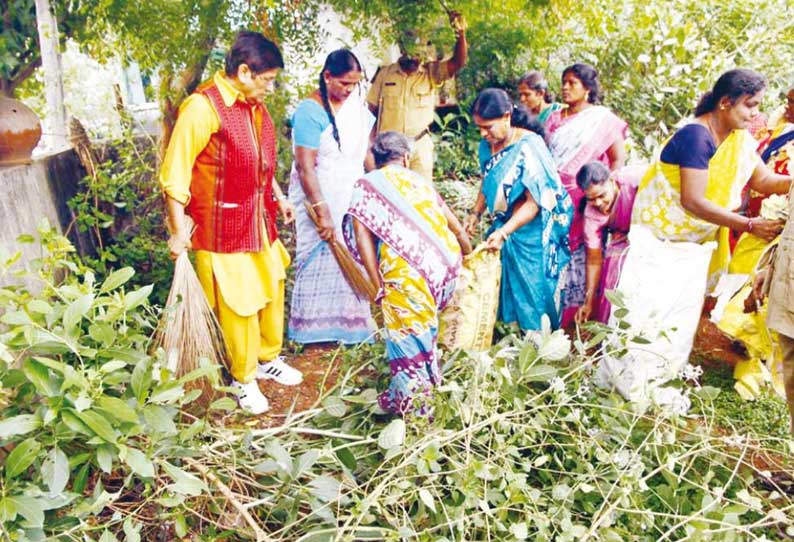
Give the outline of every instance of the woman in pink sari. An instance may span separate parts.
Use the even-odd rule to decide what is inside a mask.
[[[565,69],[562,76],[562,99],[567,107],[552,114],[546,124],[548,144],[562,181],[571,196],[575,209],[579,209],[584,195],[576,183],[576,174],[586,162],[598,161],[606,165],[613,172],[623,167],[626,156],[624,143],[627,132],[627,124],[608,109],[600,104],[601,98],[597,70],[588,64],[576,63]],[[584,303],[586,291],[586,254],[583,231],[583,213],[577,213],[571,226],[570,237],[571,260],[561,278],[563,293],[563,312],[562,323],[564,327],[573,323],[578,309]]]
[[[586,203],[583,215],[584,243],[586,250],[586,292],[584,302],[577,312],[575,318],[577,324],[590,320],[606,323],[610,317],[611,305],[604,293],[616,288],[629,243],[628,236],[635,197],[640,180],[648,166],[627,166],[616,172],[610,172],[602,162],[594,161],[586,164],[579,171],[576,178],[578,187],[583,191]]]

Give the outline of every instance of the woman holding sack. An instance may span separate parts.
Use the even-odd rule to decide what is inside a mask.
[[[461,261],[461,253],[471,252],[470,242],[461,225],[437,193],[430,181],[409,169],[411,149],[406,137],[396,132],[382,132],[371,147],[377,170],[367,174],[355,184],[350,205],[343,222],[345,241],[354,256],[365,268],[371,280],[381,288],[376,299],[381,305],[385,322],[387,350],[392,377],[389,387],[379,398],[379,404],[386,411],[400,415],[412,412],[426,417],[433,414],[428,398],[433,387],[440,383],[440,369],[437,348],[439,314],[451,297]]]
[[[334,240],[341,242],[342,236],[341,227],[342,217],[347,210],[355,181],[362,176],[374,118],[365,103],[359,87],[362,76],[362,68],[356,56],[348,50],[340,49],[329,54],[321,71],[318,89],[299,104],[293,116],[293,143],[295,158],[289,185],[289,198],[296,208],[296,228],[297,238],[295,283],[292,295],[288,334],[289,339],[303,344],[328,342],[350,344],[371,340],[375,331],[368,298],[357,295],[348,283],[328,243]],[[318,217],[318,225],[309,216],[308,205]]]
[[[728,229],[750,232],[766,240],[775,238],[782,229],[782,221],[746,217],[732,211],[740,205],[742,188],[749,182],[751,188],[762,193],[788,193],[791,178],[771,172],[756,153],[756,142],[746,128],[757,115],[766,84],[763,75],[748,69],[735,69],[724,73],[698,103],[693,120],[682,127],[665,143],[658,158],[641,181],[635,198],[629,248],[617,288],[624,299],[633,333],[642,332],[652,344],[632,345],[621,359],[605,359],[599,365],[597,375],[602,384],[615,387],[627,398],[640,401],[657,401],[674,396],[674,390],[660,389],[664,383],[680,374],[688,360],[709,280],[713,283],[728,269]]]
[[[551,156],[543,140],[543,128],[524,107],[514,105],[506,92],[500,89],[486,89],[479,94],[472,107],[473,119],[482,137],[479,148],[479,158],[484,177],[475,205],[465,222],[466,232],[472,236],[486,207],[494,218],[492,226],[486,235],[486,247],[501,251],[502,272],[498,319],[506,323],[517,322],[521,330],[540,330],[542,315],[547,315],[554,329],[560,326],[560,272],[569,261],[568,235],[573,213],[571,198],[563,186]]]

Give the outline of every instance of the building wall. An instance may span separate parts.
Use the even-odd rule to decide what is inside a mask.
[[[77,193],[79,182],[86,173],[73,149],[37,158],[32,164],[9,167],[0,167],[0,255],[11,255],[20,250],[22,258],[13,266],[13,270],[29,268],[30,262],[43,254],[38,243],[19,244],[16,239],[21,235],[30,234],[36,237],[37,228],[45,218],[61,232],[69,230],[69,238],[81,253],[91,253],[93,249],[89,238],[78,233],[75,227],[69,228],[74,216],[66,202]],[[0,287],[20,282],[18,278],[8,274],[0,277]],[[26,281],[27,285],[35,288],[35,282]]]

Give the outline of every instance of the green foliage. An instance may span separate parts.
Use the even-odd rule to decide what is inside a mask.
[[[4,0],[1,4],[3,15],[0,37],[0,94],[12,96],[19,85],[27,79],[41,63],[41,57],[38,45],[38,35],[34,0]],[[51,0],[50,3],[54,11],[63,42],[67,37],[77,34],[86,22],[86,16],[97,2],[90,0],[72,0],[68,1]]]
[[[575,0],[490,2],[458,1],[448,5],[464,14],[468,22],[469,61],[458,77],[459,100],[468,104],[481,89],[494,85],[514,92],[520,75],[534,68],[545,72],[552,88],[559,89],[562,68],[582,60],[598,67],[607,105],[628,122],[636,144],[633,150],[636,159],[648,159],[655,146],[694,106],[699,95],[709,88],[721,72],[735,66],[749,67],[765,73],[771,82],[766,107],[780,106],[779,91],[790,87],[794,73],[787,59],[794,57],[794,21],[783,14],[791,10],[788,0],[767,0],[751,3],[735,0],[712,0],[694,3],[683,0],[643,3],[632,0],[580,2]],[[381,0],[364,2],[343,2],[338,6],[362,32],[387,36],[394,41],[401,30],[412,28],[430,35],[441,51],[450,55],[453,37],[443,16],[442,2]]]
[[[150,139],[128,136],[105,147],[107,156],[97,168],[96,176],[86,176],[82,182],[83,191],[68,203],[75,214],[77,228],[90,233],[97,252],[95,256],[85,255],[85,263],[102,276],[122,267],[132,267],[137,271],[132,283],[139,285],[154,284],[153,301],[163,306],[167,296],[173,270],[165,241],[167,233],[163,198],[156,177],[156,147]]]
[[[669,129],[690,113],[700,95],[712,85],[721,72],[736,66],[753,68],[765,74],[770,81],[767,105],[771,109],[780,105],[778,90],[789,87],[794,73],[786,59],[794,56],[793,21],[780,15],[791,8],[786,0],[767,0],[750,4],[736,0],[691,3],[682,0],[644,4],[626,0],[617,3],[601,1],[587,3],[569,2],[555,3],[548,13],[551,26],[562,24],[565,46],[556,50],[550,41],[533,50],[533,64],[557,74],[566,65],[578,59],[592,63],[599,69],[606,96],[606,103],[628,122],[642,154],[648,154]],[[557,84],[556,77],[550,75],[550,82]]]
[[[663,411],[639,412],[616,396],[590,388],[590,369],[606,351],[587,354],[600,340],[574,342],[574,354],[568,355],[570,343],[560,331],[541,333],[524,342],[509,336],[484,355],[450,355],[444,367],[445,383],[438,390],[434,420],[384,420],[376,403],[377,393],[358,360],[341,379],[336,392],[321,401],[322,409],[307,419],[287,420],[284,427],[251,433],[250,451],[241,453],[236,444],[214,443],[214,468],[233,480],[253,471],[269,505],[258,513],[263,525],[279,525],[271,534],[273,540],[342,540],[350,538],[389,540],[585,540],[595,535],[604,540],[746,540],[765,535],[772,539],[785,530],[794,510],[792,498],[756,481],[765,477],[748,457],[764,450],[747,437],[720,434],[707,416],[679,417]],[[698,406],[709,404],[712,394],[695,390],[690,396]],[[234,457],[239,464],[232,467],[224,457]],[[789,449],[784,460],[793,459]]]
[[[733,368],[726,365],[716,367],[710,366],[702,376],[702,384],[722,391],[714,400],[713,413],[719,425],[732,428],[738,432],[750,435],[774,448],[785,448],[785,442],[789,435],[789,413],[785,402],[770,389],[764,389],[755,401],[747,401],[741,398],[734,388]]]
[[[34,264],[39,294],[18,286],[0,289],[0,302],[4,308],[0,338],[0,405],[0,458],[4,464],[0,484],[0,510],[3,540],[37,540],[53,535],[75,538],[90,533],[120,525],[125,518],[111,515],[108,507],[131,498],[158,500],[198,494],[206,488],[201,481],[177,467],[178,456],[191,453],[188,447],[194,435],[200,432],[203,421],[191,427],[179,424],[180,409],[196,398],[194,393],[185,393],[184,383],[201,375],[202,369],[177,381],[161,367],[161,359],[145,354],[155,320],[147,301],[152,288],[131,286],[132,268],[117,270],[100,283],[92,272],[73,260],[69,243],[45,225],[38,230],[48,254]],[[125,520],[124,531],[141,530],[135,518]],[[4,274],[13,258],[0,266]]]
[[[479,175],[479,166],[477,152],[480,137],[475,137],[475,133],[467,129],[472,119],[467,113],[454,114],[449,112],[442,118],[436,115],[435,121],[438,131],[433,134],[435,146],[435,159],[434,169],[443,173],[445,180],[465,180]]]
[[[588,539],[649,541],[681,539],[725,541],[780,538],[794,518],[794,499],[752,459],[767,450],[750,436],[727,432],[714,424],[712,388],[688,390],[700,414],[681,416],[659,409],[638,410],[615,395],[590,387],[591,369],[606,353],[602,334],[571,342],[562,331],[532,333],[522,340],[509,335],[487,353],[447,355],[443,383],[436,392],[434,420],[385,418],[376,401],[385,367],[382,349],[359,348],[340,350],[344,362],[337,385],[309,410],[288,415],[280,426],[262,429],[236,428],[194,419],[184,411],[192,396],[185,393],[181,382],[162,369],[162,358],[145,354],[154,316],[145,304],[150,288],[131,288],[132,269],[118,270],[103,281],[73,260],[69,244],[45,227],[40,232],[49,254],[34,266],[43,289],[38,295],[19,287],[1,289],[4,331],[0,336],[0,443],[1,447],[0,506],[6,540],[31,540],[53,535],[65,540],[151,539],[155,535],[203,540],[253,536],[257,530],[273,541],[369,539],[388,540],[575,540]],[[794,454],[790,444],[776,450],[780,462],[791,464]],[[233,407],[229,397],[216,401],[216,411]],[[249,516],[238,522],[241,507]]]

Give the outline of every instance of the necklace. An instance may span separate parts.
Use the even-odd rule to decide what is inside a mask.
[[[336,117],[337,113],[337,107],[335,106],[333,101],[329,98],[328,101],[329,107],[334,117]]]
[[[706,121],[707,127],[711,135],[714,140],[716,147],[721,143],[721,139],[718,134],[717,130],[714,127],[712,121],[712,116],[713,116],[710,112]]]

